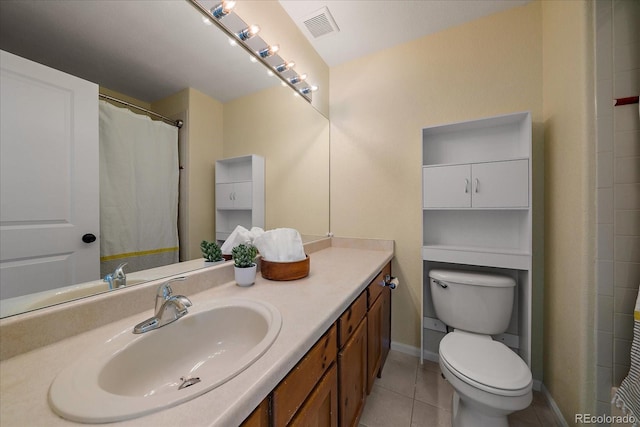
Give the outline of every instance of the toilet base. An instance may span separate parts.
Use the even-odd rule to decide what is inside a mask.
[[[479,411],[459,397],[458,393],[454,390],[452,401],[452,427],[509,427],[508,423],[508,419],[506,415],[491,416]]]

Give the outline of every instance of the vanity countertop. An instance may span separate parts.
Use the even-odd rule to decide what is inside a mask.
[[[263,279],[259,273],[254,287],[242,288],[229,281],[192,295],[186,294],[195,306],[209,299],[232,297],[245,297],[269,302],[280,310],[283,320],[279,335],[269,350],[260,358],[237,376],[221,386],[185,403],[142,417],[111,424],[126,426],[238,426],[295,365],[386,264],[393,258],[393,241],[331,238],[331,245],[311,254],[310,274],[306,278],[289,282],[276,282]],[[153,300],[148,300],[149,309],[140,313],[10,358],[0,363],[0,417],[3,427],[33,425],[51,426],[78,425],[59,417],[50,410],[47,400],[49,386],[59,372],[79,357],[89,348],[100,344],[109,338],[128,329],[152,315]],[[73,322],[82,322],[82,318],[69,318]],[[176,293],[180,293],[180,288],[175,286]]]

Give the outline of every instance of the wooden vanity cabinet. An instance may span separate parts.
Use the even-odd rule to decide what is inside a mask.
[[[390,288],[382,284],[385,276],[391,273],[390,262],[308,352],[252,414],[242,423],[241,427],[279,427],[292,426],[301,427],[357,427],[367,396],[371,390],[376,376],[380,377],[390,346],[391,298]]]
[[[370,394],[376,377],[380,377],[382,368],[385,362],[390,349],[391,315],[391,290],[388,286],[384,286],[384,277],[391,274],[391,265],[389,262],[369,285],[367,288],[368,302],[367,327],[368,352],[367,371],[367,394]]]
[[[344,427],[357,426],[365,403],[367,383],[367,330],[366,326],[367,300],[367,294],[365,290],[338,320],[339,330],[338,376],[339,416],[339,426]]]

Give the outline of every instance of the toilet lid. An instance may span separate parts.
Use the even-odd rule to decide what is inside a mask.
[[[489,388],[496,393],[500,393],[500,390],[513,391],[525,389],[532,385],[532,377],[529,368],[520,357],[502,343],[493,340],[488,336],[477,335],[463,332],[453,332],[448,334],[440,341],[439,355],[455,375],[469,383],[475,383],[485,389]]]

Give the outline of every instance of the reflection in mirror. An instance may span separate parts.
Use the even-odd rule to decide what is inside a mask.
[[[228,37],[217,28],[204,23],[201,14],[187,1],[157,1],[150,7],[147,1],[99,1],[83,2],[60,0],[48,2],[25,0],[3,0],[0,4],[0,49],[97,84],[102,92],[185,123],[179,133],[180,186],[179,191],[179,239],[180,263],[135,272],[127,269],[127,286],[204,267],[199,248],[200,240],[214,240],[215,233],[214,163],[218,159],[257,153],[265,158],[266,228],[291,227],[298,229],[304,236],[324,236],[329,230],[329,134],[328,121],[288,87],[283,87],[262,65],[250,62],[246,51],[230,45]],[[19,261],[5,259],[5,231],[22,226],[18,221],[6,222],[4,211],[1,225],[3,231],[0,290],[2,317],[106,291],[107,285],[98,273],[78,284],[71,280],[55,282],[46,268],[38,272],[40,279],[18,280],[17,286],[24,290],[21,303],[12,307],[4,291],[11,269]],[[34,117],[34,126],[42,121]],[[5,115],[2,122],[4,141]]]

